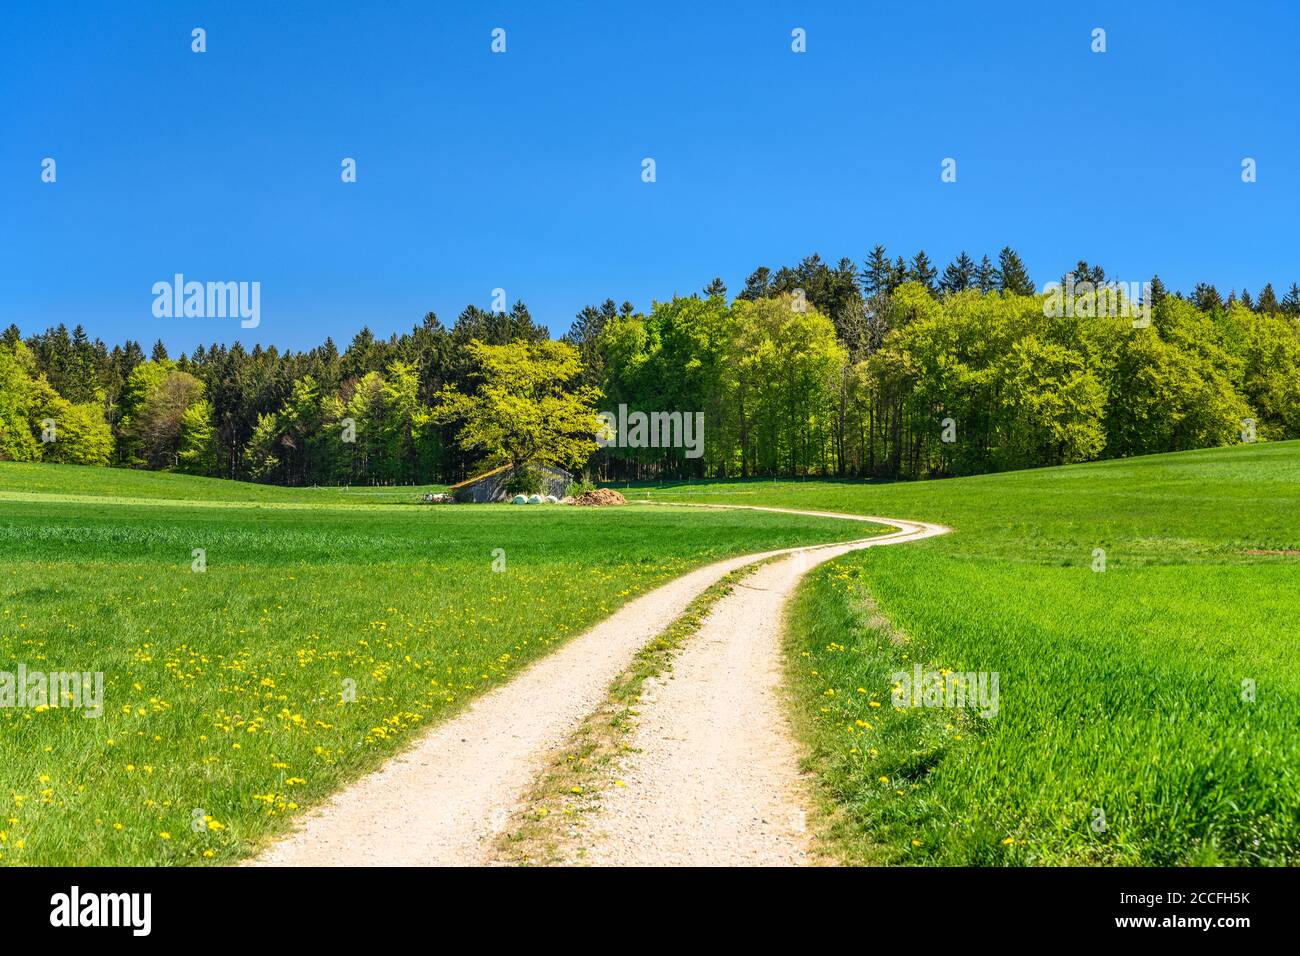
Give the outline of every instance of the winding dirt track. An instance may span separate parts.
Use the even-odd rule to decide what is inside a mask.
[[[804,571],[857,548],[905,543],[944,533],[943,526],[895,519],[771,508],[753,508],[884,524],[899,530],[840,544],[770,551],[729,559],[695,570],[630,602],[609,618],[524,670],[511,682],[480,697],[456,718],[441,724],[375,772],[338,792],[324,805],[304,815],[295,831],[251,861],[256,866],[476,865],[491,862],[493,842],[544,767],[546,759],[601,702],[614,678],[628,667],[637,651],[683,612],[693,599],[728,572],[772,556],[788,556],[758,571],[717,605],[674,663],[674,678],[643,711],[635,745],[643,748],[623,787],[608,799],[591,861],[612,864],[788,864],[802,862],[797,757],[779,700],[781,612]]]

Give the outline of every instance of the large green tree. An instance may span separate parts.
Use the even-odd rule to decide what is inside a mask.
[[[472,388],[464,391],[450,386],[441,392],[432,412],[435,418],[457,424],[456,440],[461,448],[481,456],[483,465],[508,465],[517,470],[535,464],[575,468],[582,466],[596,448],[598,422],[594,405],[600,394],[598,388],[577,384],[582,369],[577,350],[567,343],[548,340],[538,342],[518,341],[493,346],[473,339],[466,347],[474,368]]]

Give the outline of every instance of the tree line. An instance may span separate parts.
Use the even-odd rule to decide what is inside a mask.
[[[109,464],[295,485],[450,482],[509,457],[502,449],[561,432],[507,428],[505,417],[527,418],[541,399],[510,393],[511,383],[526,383],[536,397],[547,367],[563,369],[569,402],[546,392],[571,429],[584,410],[613,409],[705,413],[704,453],[689,459],[680,448],[602,447],[588,459],[588,472],[602,479],[800,475],[901,478],[955,475],[1300,436],[1300,289],[1293,283],[1280,300],[1270,283],[1254,296],[1200,282],[1189,294],[1168,291],[1157,276],[1144,291],[1150,322],[1108,310],[1102,296],[1111,286],[1102,267],[1081,261],[1068,271],[1081,290],[1064,313],[1047,307],[1019,256],[1010,248],[977,260],[963,252],[941,271],[922,250],[907,261],[876,245],[861,263],[810,256],[793,266],[755,269],[734,299],[719,278],[695,294],[653,303],[647,312],[610,300],[583,308],[557,343],[520,302],[504,313],[468,306],[449,329],[432,313],[408,333],[380,340],[364,328],[341,353],[332,340],[303,353],[217,344],[172,358],[159,342],[148,356],[136,341],[111,348],[63,325],[26,338],[12,325],[0,337],[0,459]],[[469,424],[475,396],[490,393],[495,416]]]

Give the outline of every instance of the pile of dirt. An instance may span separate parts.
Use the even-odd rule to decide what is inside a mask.
[[[572,500],[572,504],[578,506],[591,506],[595,507],[627,504],[624,496],[615,490],[603,488],[586,492]]]

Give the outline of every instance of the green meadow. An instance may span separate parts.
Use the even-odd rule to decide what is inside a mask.
[[[1226,448],[934,482],[875,484],[800,481],[711,483],[624,490],[628,494],[667,500],[803,507],[937,521],[953,527],[953,533],[910,546],[867,549],[825,565],[806,579],[791,611],[788,663],[798,730],[808,747],[820,806],[819,847],[831,859],[860,863],[963,865],[1126,864],[1144,865],[1291,864],[1300,860],[1300,442]],[[970,708],[894,706],[895,677],[920,663],[926,672],[998,673],[997,715],[984,719]]]
[[[103,672],[103,716],[89,720],[81,710],[44,705],[0,707],[0,864],[80,865],[221,863],[237,860],[287,827],[292,816],[382,761],[418,733],[646,590],[713,559],[770,548],[843,539],[862,532],[839,521],[785,515],[670,509],[419,505],[417,488],[285,489],[200,478],[89,467],[0,463],[0,670]]]

